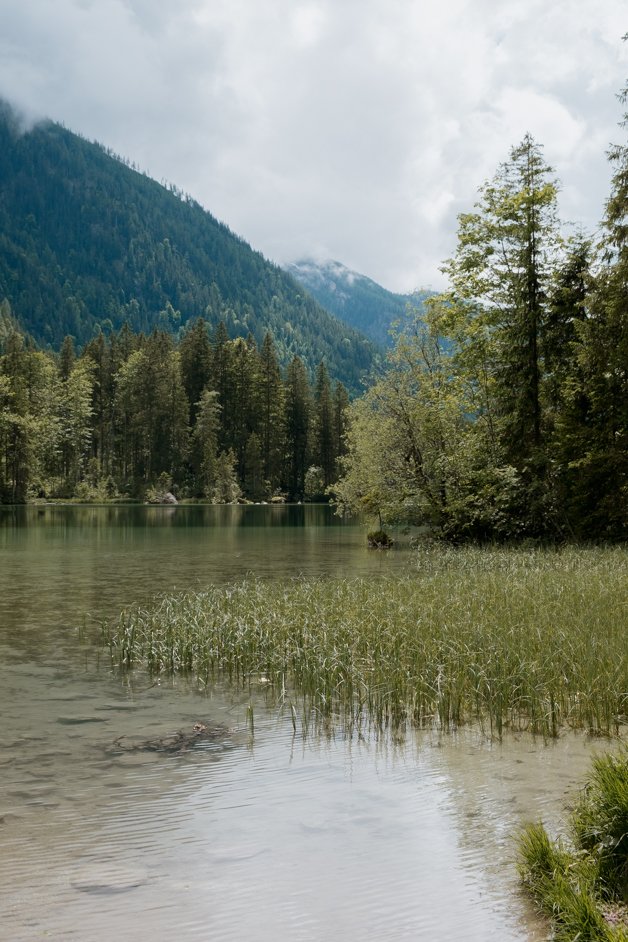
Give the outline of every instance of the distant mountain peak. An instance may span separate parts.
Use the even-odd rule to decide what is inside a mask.
[[[306,257],[286,265],[285,269],[314,296],[323,307],[346,323],[364,333],[375,342],[386,346],[390,344],[390,330],[393,323],[405,316],[408,305],[421,308],[423,300],[432,292],[422,291],[411,294],[398,294],[389,291],[367,276],[351,269],[337,260],[319,260]]]

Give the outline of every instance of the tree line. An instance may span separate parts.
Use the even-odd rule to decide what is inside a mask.
[[[118,497],[158,499],[167,490],[178,496],[230,503],[238,499],[324,499],[326,488],[336,479],[343,446],[349,397],[341,382],[333,383],[322,360],[312,380],[301,358],[295,355],[282,372],[271,333],[267,332],[259,348],[252,336],[230,339],[223,321],[211,332],[202,317],[189,326],[177,344],[170,332],[134,333],[127,325],[106,335],[101,330],[77,355],[72,338],[66,337],[58,352],[43,351],[16,329],[6,302],[0,310],[0,501],[17,504],[37,497],[103,500]]]
[[[444,268],[450,288],[427,302],[426,321],[411,317],[397,335],[387,370],[351,408],[343,475],[334,490],[340,507],[379,515],[380,521],[421,523],[452,540],[521,539],[616,539],[628,535],[628,145],[617,146],[609,153],[615,170],[600,237],[594,239],[579,232],[566,237],[557,214],[558,184],[538,145],[528,134],[480,191],[474,210],[459,216],[457,249]],[[628,85],[619,99],[627,104]]]

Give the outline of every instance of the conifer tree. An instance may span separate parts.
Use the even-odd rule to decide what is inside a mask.
[[[327,369],[322,360],[317,369],[314,397],[315,401],[314,426],[314,461],[322,470],[325,487],[329,486],[335,481],[336,461],[336,438],[334,432],[334,413],[329,376]]]
[[[264,478],[269,481],[272,491],[280,484],[285,445],[284,412],[284,390],[274,344],[271,334],[266,332],[259,357],[258,405],[259,429],[263,462]]]
[[[488,373],[486,378],[487,404],[499,420],[504,461],[522,470],[530,460],[538,460],[544,432],[542,409],[542,347],[546,321],[548,292],[557,247],[558,227],[556,211],[557,185],[537,143],[527,134],[521,143],[512,149],[509,160],[502,164],[494,178],[482,187],[475,212],[459,216],[458,248],[455,257],[443,267],[450,278],[453,290],[448,298],[450,323],[458,322],[454,336],[464,352],[458,363],[479,372],[481,354]],[[484,348],[488,343],[488,358],[484,357]]]
[[[257,501],[261,500],[267,496],[264,475],[264,469],[262,449],[259,436],[255,433],[251,433],[247,441],[245,453],[245,464],[246,472],[244,482],[244,490],[247,497],[253,501]]]
[[[597,274],[596,284],[590,298],[586,317],[579,326],[578,357],[583,379],[584,413],[580,428],[579,457],[571,462],[578,475],[579,501],[577,499],[579,535],[590,538],[591,534],[624,538],[628,533],[628,143],[624,142],[611,148],[609,157],[614,167],[611,189],[604,220],[603,263]],[[628,106],[628,84],[618,96],[622,106]],[[628,110],[619,126],[628,131]]]
[[[310,427],[312,408],[311,396],[306,369],[301,359],[295,356],[288,366],[285,387],[285,421],[286,449],[285,460],[288,491],[292,499],[302,499],[304,494],[305,477],[309,462]]]
[[[349,397],[346,389],[341,382],[337,382],[334,389],[333,400],[334,426],[334,446],[336,457],[336,465],[335,478],[337,478],[340,472],[339,461],[346,452],[346,441],[345,441],[349,420],[348,416],[349,404]]]
[[[198,494],[212,498],[217,474],[218,435],[220,424],[220,408],[217,391],[207,389],[202,392],[200,400],[197,404],[196,421],[192,437],[195,457],[194,466],[196,490]]]
[[[181,368],[183,384],[190,406],[189,422],[192,427],[196,419],[196,412],[203,390],[209,385],[212,366],[212,350],[209,338],[207,322],[202,318],[198,318],[187,330],[182,338],[179,348],[181,359]]]
[[[257,429],[258,417],[256,392],[258,387],[258,354],[255,347],[241,338],[236,338],[231,344],[230,402],[231,410],[230,415],[223,414],[223,431],[226,441],[236,456],[236,470],[240,480],[244,480],[246,472],[245,454],[247,442],[250,434]]]

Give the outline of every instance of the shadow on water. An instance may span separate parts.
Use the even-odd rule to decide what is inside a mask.
[[[93,528],[126,527],[134,528],[167,526],[189,528],[254,527],[258,528],[281,527],[355,527],[356,522],[347,520],[335,514],[332,508],[325,504],[209,505],[197,504],[161,505],[51,505],[37,506],[0,506],[0,528],[50,527],[72,529],[88,526]]]

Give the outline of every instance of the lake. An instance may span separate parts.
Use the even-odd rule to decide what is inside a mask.
[[[413,568],[413,552],[403,537],[390,553],[367,550],[364,526],[338,519],[326,506],[206,507],[127,507],[113,506],[0,507],[0,935],[10,941],[41,939],[94,941],[191,939],[314,940],[486,940],[538,942],[546,933],[517,887],[512,834],[523,820],[541,817],[554,827],[585,774],[595,745],[582,736],[566,734],[551,744],[523,735],[492,743],[476,730],[454,733],[418,732],[401,745],[388,739],[294,738],[290,720],[267,705],[263,688],[234,689],[219,682],[201,693],[183,679],[155,681],[139,671],[123,679],[114,674],[96,639],[98,620],[161,593],[236,580],[253,573],[260,578],[363,576],[375,579]],[[197,722],[225,725],[224,735],[177,755],[120,747],[190,729]],[[254,705],[254,737],[246,720],[249,703]]]

